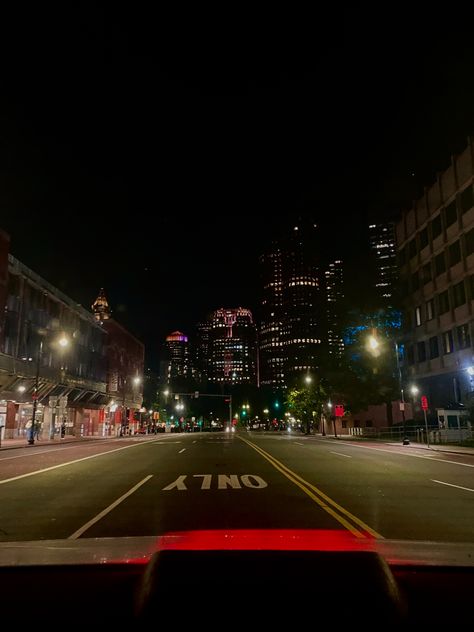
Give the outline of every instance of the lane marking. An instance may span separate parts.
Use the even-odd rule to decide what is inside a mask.
[[[146,445],[155,445],[154,440],[153,442],[141,443],[136,443],[132,444],[108,451],[91,455],[70,461],[20,475],[11,478],[0,480],[0,485],[4,484],[25,478],[71,465],[84,461],[102,456],[108,455],[119,451],[131,448],[140,447]]]
[[[474,489],[469,488],[441,481],[433,479],[429,479],[433,482],[448,486],[464,490],[472,492],[474,492]]]
[[[344,445],[351,446],[357,448],[379,451],[397,455],[405,456],[409,456],[423,459],[432,460],[438,463],[448,463],[473,468],[474,464],[470,464],[462,463],[454,461],[446,460],[423,455],[415,454],[407,452],[402,452],[384,449],[370,446],[360,445],[349,442],[339,441],[339,445]],[[324,441],[318,439],[315,441]]]
[[[149,475],[134,486],[127,492],[102,511],[89,521],[67,538],[69,539],[76,539],[80,537],[83,533],[109,513],[149,480],[154,475]]]
[[[330,453],[341,456],[348,458],[352,458],[352,456],[341,453],[330,451]]]
[[[374,537],[383,540],[383,536],[367,525],[361,520],[339,505],[323,492],[301,477],[271,455],[252,442],[240,437],[241,440],[258,452],[278,470],[296,485],[322,508],[354,535],[359,538],[364,538],[367,536],[357,529],[341,515],[335,511],[337,510],[343,514],[368,533]]]
[[[177,453],[181,453],[185,451],[186,449],[187,448],[183,448]]]
[[[297,445],[299,445],[305,447],[304,444],[300,443],[296,441],[292,442]]]
[[[192,442],[194,444],[198,442],[195,440]]]

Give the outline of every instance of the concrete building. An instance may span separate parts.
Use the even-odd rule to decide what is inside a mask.
[[[166,384],[171,384],[177,378],[183,378],[190,376],[191,372],[189,348],[188,337],[180,331],[175,331],[166,337],[167,360],[166,379]]]
[[[396,228],[405,327],[402,341],[404,345],[404,373],[406,381],[416,383],[422,395],[427,395],[431,413],[437,407],[443,408],[460,402],[467,404],[471,401],[473,389],[472,376],[474,363],[472,326],[474,303],[474,202],[473,187],[474,165],[474,145],[470,140],[465,150],[459,155],[452,157],[450,166],[437,176],[436,180],[402,217]]]
[[[397,253],[395,235],[395,226],[393,222],[378,222],[369,225],[369,236],[370,248],[374,257],[375,271],[375,289],[382,303],[391,307],[393,306],[393,297],[394,291],[398,282],[398,270]]]
[[[342,336],[342,302],[344,298],[344,285],[343,262],[338,259],[328,265],[325,274],[325,286],[327,306],[327,345],[329,355],[336,358],[340,358],[344,352],[344,344]]]
[[[222,308],[213,312],[211,316],[211,323],[209,352],[209,381],[218,384],[229,384],[234,385],[247,383],[258,384],[258,376],[256,338],[256,329],[251,311],[240,307],[238,308]]]

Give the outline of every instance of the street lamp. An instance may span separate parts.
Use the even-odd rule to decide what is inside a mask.
[[[402,414],[403,434],[403,445],[409,445],[410,441],[406,435],[405,418],[405,403],[401,369],[399,355],[399,349],[397,341],[393,341],[396,360],[398,383],[399,383],[400,399],[400,409]],[[377,357],[380,353],[380,343],[374,333],[367,338],[367,345],[372,354]]]
[[[28,440],[28,444],[33,445],[35,442],[34,437],[36,421],[36,417],[38,402],[39,380],[40,369],[43,352],[43,344],[44,342],[43,335],[40,331],[40,341],[37,352],[35,381],[33,395],[33,406],[31,427],[30,432],[30,436]],[[66,348],[69,344],[69,340],[63,333],[57,342],[62,348]]]
[[[307,375],[304,379],[307,384],[309,384],[313,381],[312,380],[311,376]]]

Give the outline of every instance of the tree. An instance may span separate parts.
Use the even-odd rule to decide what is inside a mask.
[[[324,405],[327,400],[327,392],[320,380],[313,382],[302,388],[293,388],[288,392],[286,402],[288,409],[296,419],[300,419],[305,429],[305,434],[309,434],[313,417],[318,428]]]

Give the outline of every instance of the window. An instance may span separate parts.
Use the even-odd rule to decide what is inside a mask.
[[[419,306],[417,306],[415,310],[415,318],[416,326],[420,326],[421,324],[421,307]]]
[[[428,321],[433,319],[435,315],[434,308],[434,302],[432,299],[426,302],[426,320],[428,320]]]
[[[429,263],[428,263],[422,267],[422,275],[423,283],[425,284],[432,280],[431,264]]]
[[[461,254],[460,241],[458,240],[449,247],[450,266],[452,266],[459,262],[461,259]]]
[[[412,291],[414,291],[418,290],[420,285],[419,278],[419,272],[417,271],[413,273],[411,277],[412,285]]]
[[[461,193],[460,198],[460,202],[461,210],[463,213],[467,211],[474,206],[473,187],[469,186]]]
[[[443,353],[446,354],[452,353],[454,349],[453,344],[453,338],[452,333],[451,331],[447,331],[442,334],[443,346]]]
[[[472,228],[468,233],[467,231],[465,238],[466,250],[466,254],[467,256],[473,253],[474,251],[474,228]]]
[[[437,215],[431,222],[431,231],[432,239],[434,239],[440,235],[442,231],[441,216],[442,215]]]
[[[457,307],[464,304],[466,301],[465,288],[464,283],[462,280],[461,282],[455,285],[454,284],[453,290],[454,302],[454,306]]]
[[[457,219],[457,215],[456,202],[454,201],[446,207],[444,213],[445,213],[445,217],[446,227],[448,227],[453,224],[456,220]]]
[[[449,295],[448,290],[447,290],[438,295],[438,310],[439,314],[443,314],[449,311],[450,307],[449,300]]]
[[[416,245],[416,241],[414,238],[409,244],[408,246],[409,256],[410,259],[416,256],[417,252]]]
[[[435,257],[435,266],[436,276],[438,276],[444,272],[445,272],[446,268],[446,264],[445,259],[444,252],[441,253]]]
[[[426,361],[426,346],[424,341],[422,341],[417,343],[417,352],[418,362],[422,362]]]
[[[433,359],[438,357],[439,355],[438,338],[439,337],[435,336],[429,339],[430,359]]]
[[[419,236],[419,241],[420,251],[428,245],[428,230],[426,226],[420,233]]]
[[[469,324],[465,324],[457,327],[457,333],[458,345],[460,349],[464,349],[470,347],[471,343],[470,337]]]
[[[408,365],[413,365],[414,363],[414,347],[415,346],[411,345],[407,347],[407,361]]]

